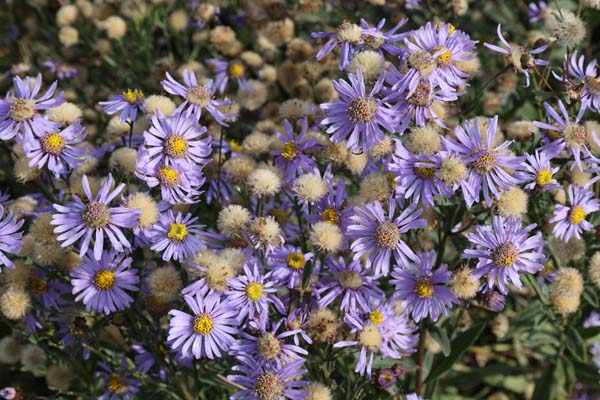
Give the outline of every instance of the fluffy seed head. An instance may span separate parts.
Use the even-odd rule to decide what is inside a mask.
[[[269,151],[269,148],[271,144],[271,137],[261,132],[255,131],[249,135],[243,140],[242,145],[243,151],[248,154],[254,156],[259,156]]]
[[[382,341],[382,336],[379,330],[375,325],[371,324],[367,324],[359,334],[358,339],[359,343],[370,351],[375,352],[379,351]]]
[[[240,205],[232,204],[225,207],[219,214],[217,221],[217,226],[222,234],[229,237],[239,234],[244,230],[251,218],[250,212],[247,209]]]
[[[315,202],[319,200],[327,194],[328,190],[327,186],[323,180],[319,175],[313,174],[305,174],[297,178],[294,190],[297,195],[303,200],[310,202]]]
[[[596,252],[591,258],[589,262],[588,269],[588,277],[595,286],[600,288],[600,252]]]
[[[249,175],[246,181],[249,190],[258,197],[274,195],[281,189],[281,178],[274,172],[267,168],[258,168]]]
[[[131,195],[127,198],[126,207],[134,209],[139,209],[141,213],[138,220],[138,228],[145,229],[155,224],[158,220],[159,212],[157,203],[146,193],[136,192]]]
[[[46,369],[47,356],[44,350],[36,345],[30,344],[25,346],[21,354],[21,362],[24,370],[34,373],[35,376],[39,374]]]
[[[102,26],[106,33],[108,38],[112,39],[119,40],[123,38],[127,32],[127,24],[124,19],[119,16],[111,16],[102,22]]]
[[[49,109],[46,114],[49,120],[62,123],[69,125],[81,119],[82,115],[81,109],[76,105],[72,103],[68,102],[63,102],[62,104],[56,107]]]
[[[67,26],[73,24],[76,20],[78,16],[78,8],[74,5],[67,4],[61,7],[57,12],[56,17],[56,21],[59,26]]]
[[[368,81],[373,81],[377,79],[383,70],[384,62],[383,56],[378,52],[370,50],[362,51],[355,55],[350,66],[350,72],[355,74],[359,68],[362,72],[364,79]]]
[[[20,361],[20,357],[22,350],[22,345],[18,340],[11,336],[4,336],[0,341],[0,363],[5,364],[15,364]]]
[[[311,226],[310,239],[318,250],[327,253],[336,253],[341,247],[343,239],[343,235],[338,226],[325,221],[321,221]]]
[[[306,391],[308,392],[308,396],[305,400],[332,400],[331,390],[323,384],[318,382],[312,382],[307,386]]]
[[[235,157],[228,160],[222,166],[235,181],[242,182],[246,181],[250,174],[255,170],[256,166],[256,162],[251,158],[245,155],[240,155],[242,156]]]
[[[280,226],[279,225],[272,216],[256,218],[250,225],[250,230],[254,235],[258,242],[264,245],[276,245],[281,244],[282,239],[281,236]]]
[[[528,197],[525,191],[517,187],[513,187],[506,191],[502,192],[496,206],[499,214],[505,217],[514,216],[512,217],[521,218],[527,211],[527,205]]]
[[[281,351],[281,344],[279,340],[271,333],[266,333],[257,340],[257,344],[258,350],[260,355],[265,358],[271,360],[278,356]]]
[[[440,168],[438,171],[438,177],[446,184],[451,186],[456,184],[463,180],[466,176],[467,171],[466,166],[463,161],[456,157],[451,156],[442,160]]]
[[[326,308],[321,308],[310,314],[307,326],[307,332],[310,337],[317,342],[324,342],[333,343],[336,337],[339,324],[335,315],[332,311]]]
[[[31,299],[28,293],[21,288],[15,287],[8,287],[0,298],[0,309],[7,319],[12,320],[18,320],[23,318],[29,310],[31,305]]]
[[[263,373],[259,376],[256,379],[254,387],[254,395],[260,400],[276,400],[280,399],[283,393],[285,387],[283,382],[279,376],[276,373],[269,371]]]
[[[147,114],[152,115],[158,110],[166,117],[170,115],[175,111],[176,107],[175,103],[169,98],[165,96],[159,95],[151,95],[146,97],[144,101],[144,108]]]
[[[387,174],[379,173],[371,173],[362,180],[360,184],[359,193],[365,202],[382,201],[386,201],[392,192],[392,186],[394,183]]]
[[[510,326],[508,318],[503,314],[497,314],[492,322],[492,326],[491,328],[492,332],[496,337],[501,338],[507,334]]]
[[[114,151],[111,155],[109,159],[109,166],[111,170],[117,170],[125,174],[132,176],[135,174],[137,157],[137,152],[135,149],[127,147],[121,147]]]
[[[409,131],[408,140],[406,143],[408,149],[417,154],[422,154],[433,155],[441,149],[441,141],[439,133],[439,129],[437,126],[427,125],[423,127],[414,127]]]
[[[71,383],[74,378],[74,374],[72,369],[66,366],[56,365],[50,365],[47,370],[46,376],[46,380],[48,387],[57,390],[66,390],[70,387]]]
[[[453,273],[450,283],[451,288],[458,298],[463,299],[469,299],[475,297],[478,291],[479,283],[477,280],[474,280],[471,274],[472,270],[469,268],[465,267]]]
[[[560,12],[554,10],[545,20],[545,28],[550,35],[556,38],[558,45],[572,49],[581,44],[586,35],[586,25],[584,21],[569,10],[561,9]]]
[[[583,290],[583,278],[580,272],[574,268],[569,267],[567,268],[561,268],[556,271],[555,277],[550,287],[550,292],[560,296],[570,296],[579,297]]]
[[[153,296],[164,302],[170,302],[176,299],[182,287],[182,282],[179,274],[173,266],[165,266],[167,267],[158,268],[150,274],[149,285],[150,291]]]

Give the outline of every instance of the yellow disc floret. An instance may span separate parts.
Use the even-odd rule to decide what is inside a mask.
[[[93,282],[95,286],[98,290],[110,290],[114,286],[115,282],[115,275],[113,271],[107,270],[100,270],[95,276]]]
[[[167,233],[167,237],[172,240],[174,241],[178,241],[180,242],[184,240],[188,234],[187,228],[185,224],[175,222],[177,223],[171,223],[170,226],[169,230]]]

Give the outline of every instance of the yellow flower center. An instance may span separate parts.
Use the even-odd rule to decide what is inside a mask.
[[[291,160],[295,158],[297,154],[297,147],[294,141],[289,141],[285,143],[284,142],[283,148],[282,146],[281,153],[282,157],[286,159],[287,160]]]
[[[576,206],[571,209],[569,218],[571,223],[574,224],[578,225],[579,224],[584,220],[585,216],[585,212],[582,206]]]
[[[116,394],[124,394],[128,392],[127,380],[122,376],[114,373],[109,376],[107,383],[108,390]]]
[[[378,226],[375,233],[377,245],[381,248],[394,249],[400,239],[400,234],[399,230],[397,226],[390,222],[385,222]]]
[[[543,277],[547,277],[553,270],[554,269],[552,263],[548,262],[540,273]]]
[[[47,288],[47,282],[43,279],[39,277],[36,276],[31,279],[30,290],[35,294],[39,296],[46,292]]]
[[[435,168],[423,167],[415,167],[414,170],[416,175],[422,178],[431,178],[434,174],[436,170]]]
[[[28,99],[15,98],[9,108],[8,116],[12,119],[18,122],[22,122],[30,119],[34,116],[35,112],[35,104],[32,100]]]
[[[507,242],[497,248],[492,252],[491,257],[492,261],[495,265],[499,267],[506,268],[511,267],[516,261],[518,257],[519,253],[517,247],[511,243]]]
[[[253,301],[257,301],[262,298],[262,291],[263,287],[262,285],[255,282],[251,282],[247,287],[246,289],[246,293],[247,297],[251,299]]]
[[[477,173],[482,175],[487,173],[491,171],[497,164],[497,160],[498,158],[496,153],[492,151],[493,152],[486,152],[475,160],[473,162],[473,166]]]
[[[212,332],[214,328],[214,322],[212,317],[206,314],[201,314],[195,317],[194,322],[193,328],[195,332],[202,335],[206,335]]]
[[[394,173],[388,172],[390,173],[386,173],[386,176],[391,189],[395,189],[397,187],[396,176]]]
[[[369,315],[369,319],[375,326],[380,325],[383,321],[383,314],[378,310],[373,310]]]
[[[295,253],[290,253],[287,257],[287,263],[290,268],[298,270],[299,269],[303,268],[303,267],[305,263],[305,259],[303,254],[298,252],[293,252]]]
[[[553,179],[552,178],[552,173],[550,170],[546,169],[542,169],[538,171],[536,179],[536,183],[541,186],[551,183]]]
[[[239,78],[243,76],[245,71],[245,69],[243,65],[239,62],[231,62],[229,66],[229,72],[231,77],[234,78]]]
[[[188,144],[186,140],[182,136],[178,135],[171,135],[166,138],[164,145],[164,153],[173,158],[183,158],[187,153],[188,148]]]
[[[110,290],[114,286],[115,282],[115,275],[113,271],[107,270],[100,270],[95,276],[93,282],[95,286],[98,290]]]
[[[229,142],[231,150],[238,153],[242,151],[243,149],[243,147],[234,139],[233,139]]]
[[[433,296],[434,290],[433,286],[429,278],[426,277],[422,277],[415,282],[414,292],[418,297],[423,298],[430,298]]]
[[[330,206],[329,205],[321,214],[321,216],[322,220],[333,224],[339,224],[340,220],[340,217],[338,212],[334,207]]]
[[[41,141],[43,151],[50,154],[57,155],[61,154],[65,146],[65,141],[59,133],[48,133]]]
[[[124,98],[127,102],[131,104],[135,104],[138,100],[142,100],[144,99],[144,95],[142,91],[138,89],[133,90],[129,89],[126,91],[122,92],[122,94]]]
[[[436,58],[440,64],[445,65],[447,65],[451,59],[452,55],[451,51],[448,49],[442,46],[437,46],[432,49],[432,53],[436,53],[442,50],[445,50],[439,54]]]
[[[179,184],[180,180],[178,172],[174,169],[166,166],[164,166],[159,170],[158,177],[162,185],[166,187],[173,187]]]
[[[181,223],[171,223],[167,236],[170,239],[174,241],[178,241],[180,242],[184,240],[188,234],[187,228],[185,224]]]

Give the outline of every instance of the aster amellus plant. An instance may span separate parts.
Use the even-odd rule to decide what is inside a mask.
[[[600,397],[600,94],[599,58],[600,1],[350,0],[249,1],[7,0],[0,9],[0,364],[0,399],[351,400],[590,400]]]

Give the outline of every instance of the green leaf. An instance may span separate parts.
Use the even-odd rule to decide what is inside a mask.
[[[449,356],[451,347],[450,341],[447,335],[446,330],[437,328],[439,327],[434,326],[430,332],[431,335],[436,342],[440,345],[442,352],[445,356]]]
[[[569,352],[575,357],[581,360],[585,359],[586,355],[586,347],[585,343],[583,339],[577,330],[570,325],[567,329],[567,333],[568,335],[566,341],[566,347]]]
[[[593,327],[583,328],[579,328],[579,333],[584,340],[586,340],[594,337],[600,334],[600,326],[595,326]]]
[[[482,333],[485,327],[485,323],[480,323],[457,336],[451,343],[451,351],[448,357],[443,356],[437,357],[434,366],[427,377],[426,382],[435,379],[451,368],[453,364],[463,356],[466,351],[477,339]]]
[[[599,302],[598,297],[593,287],[586,287],[583,292],[582,296],[587,303],[596,308],[599,308]]]
[[[553,398],[554,388],[553,383],[553,379],[556,366],[552,365],[545,369],[539,380],[537,381],[532,399],[533,400],[549,400]]]
[[[571,361],[575,370],[575,374],[578,380],[596,387],[600,387],[598,373],[598,368],[590,363],[585,363],[575,359],[572,359]]]
[[[306,264],[304,270],[303,269],[302,282],[302,288],[304,289],[308,287],[314,266],[312,260],[309,260]]]

